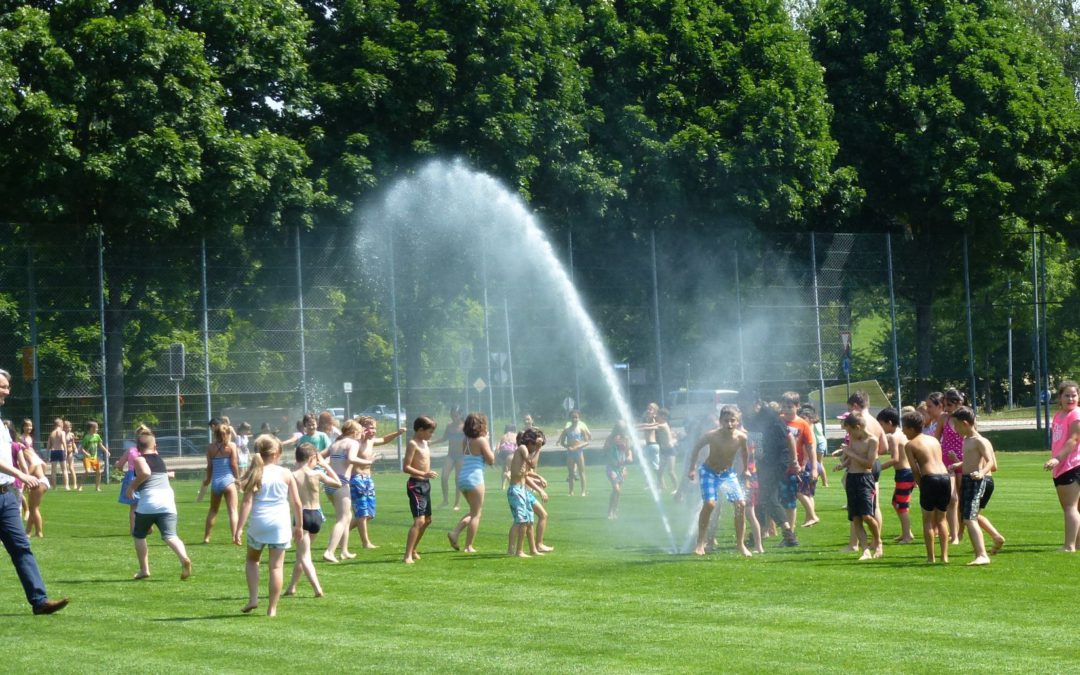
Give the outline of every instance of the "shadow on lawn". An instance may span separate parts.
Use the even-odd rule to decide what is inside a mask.
[[[251,616],[260,616],[253,614],[244,614],[237,611],[237,613],[229,614],[210,615],[191,617],[173,617],[150,619],[155,622],[182,622],[205,621],[217,620],[238,619],[247,618]]]

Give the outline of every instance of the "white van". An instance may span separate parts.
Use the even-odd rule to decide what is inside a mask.
[[[680,427],[688,422],[694,422],[709,414],[717,414],[724,405],[737,404],[739,392],[735,390],[721,389],[694,389],[688,390],[684,388],[670,393],[666,402],[670,412],[670,422]]]

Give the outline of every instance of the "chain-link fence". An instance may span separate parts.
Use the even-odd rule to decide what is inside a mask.
[[[498,424],[516,422],[525,411],[550,424],[561,419],[566,406],[578,406],[595,418],[614,410],[599,371],[614,367],[636,408],[653,399],[671,405],[680,390],[735,389],[771,398],[788,389],[824,397],[831,407],[849,383],[874,381],[892,404],[911,404],[928,390],[954,386],[976,394],[980,406],[1034,405],[1054,359],[1072,363],[1073,354],[1044,338],[1071,330],[1066,319],[1076,307],[1068,277],[1076,273],[1070,262],[1057,260],[1038,234],[1018,233],[1009,241],[1010,260],[969,249],[970,303],[962,262],[966,239],[956,236],[919,244],[882,234],[799,234],[776,240],[723,232],[695,234],[664,232],[623,240],[551,234],[559,262],[567,266],[609,348],[612,363],[598,363],[582,345],[564,296],[526,276],[487,278],[479,266],[462,264],[452,249],[443,258],[446,269],[461,268],[459,275],[440,274],[434,283],[402,241],[396,258],[389,242],[365,240],[357,227],[278,232],[258,241],[181,240],[151,245],[8,225],[5,266],[0,271],[0,306],[7,320],[0,331],[2,362],[15,376],[5,418],[35,418],[39,436],[46,435],[54,417],[70,418],[78,430],[89,420],[111,420],[110,443],[128,438],[137,421],[202,442],[212,414],[288,432],[302,411],[335,408],[355,414],[372,405],[444,418],[450,406],[488,411]],[[522,255],[488,241],[485,260]],[[169,354],[178,343],[184,347],[183,373]]]

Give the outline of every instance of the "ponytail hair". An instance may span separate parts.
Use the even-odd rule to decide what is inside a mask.
[[[227,422],[223,422],[214,428],[214,436],[215,440],[223,445],[227,444],[231,441],[233,434],[233,429]]]
[[[249,469],[242,479],[242,489],[245,493],[256,492],[261,488],[263,473],[265,466],[273,458],[281,453],[280,441],[275,436],[264,434],[257,437],[254,442],[255,453],[251,457]]]

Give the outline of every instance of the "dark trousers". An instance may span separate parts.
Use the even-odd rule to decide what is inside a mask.
[[[780,527],[787,521],[787,513],[780,503],[779,494],[781,481],[785,479],[787,466],[762,463],[758,467],[758,477],[759,487],[758,504],[755,510],[755,514],[762,527],[766,527],[770,518]]]
[[[47,594],[20,515],[20,498],[13,486],[9,485],[8,490],[0,495],[0,539],[12,560],[28,601],[34,608],[47,601]]]

